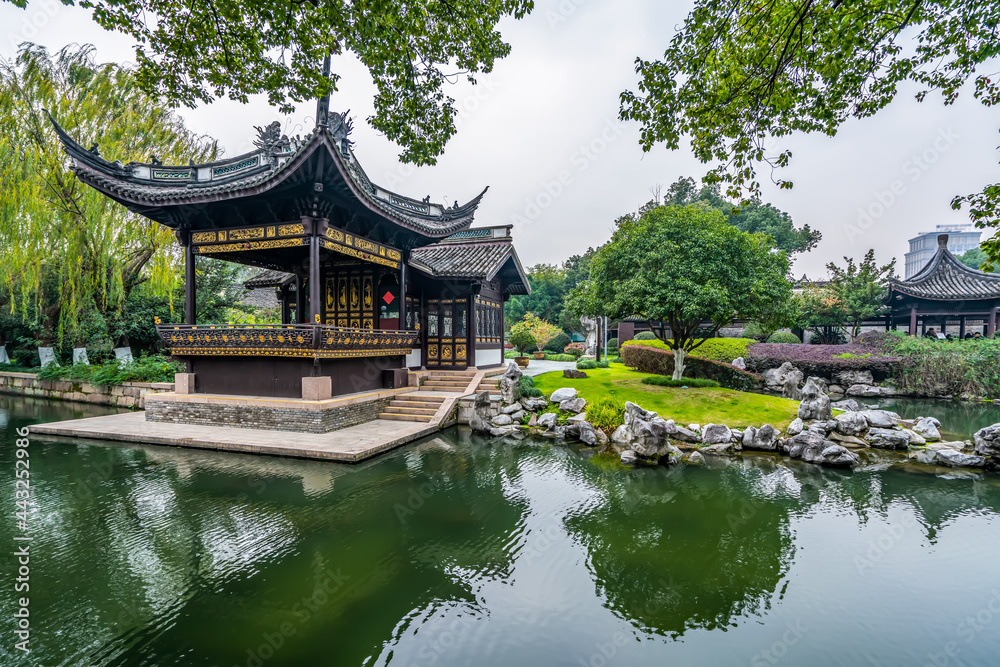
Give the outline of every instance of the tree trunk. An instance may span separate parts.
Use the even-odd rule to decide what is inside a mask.
[[[685,360],[687,355],[687,351],[683,349],[676,349],[674,352],[674,369],[672,377],[674,380],[678,380],[682,379],[685,366]]]

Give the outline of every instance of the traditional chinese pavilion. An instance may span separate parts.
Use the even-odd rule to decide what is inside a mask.
[[[158,324],[159,336],[174,356],[187,362],[199,393],[302,397],[302,378],[331,376],[334,395],[397,386],[406,381],[406,368],[460,369],[499,366],[503,361],[503,302],[512,295],[529,293],[529,285],[511,241],[510,226],[470,228],[484,191],[466,203],[448,206],[397,194],[370,181],[354,153],[348,116],[328,111],[326,100],[320,100],[315,130],[303,137],[283,136],[278,121],[257,130],[256,151],[207,164],[165,165],[151,155],[148,162],[109,161],[94,148],[84,148],[52,120],[79,179],[134,212],[172,229],[186,256],[185,324]],[[277,289],[282,301],[282,325],[249,326],[199,322],[195,310],[196,263],[201,255],[266,269],[256,282]]]
[[[992,337],[996,331],[997,311],[1000,306],[1000,275],[986,273],[966,266],[947,249],[948,234],[938,235],[938,248],[935,254],[919,272],[908,279],[891,281],[886,303],[891,307],[888,324],[894,328],[906,327],[911,335],[922,333],[931,325],[944,332],[948,325],[958,324],[960,337],[964,337],[970,327],[982,327],[982,335]]]

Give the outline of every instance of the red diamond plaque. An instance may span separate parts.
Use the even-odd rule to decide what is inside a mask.
[[[392,293],[388,291],[384,294],[383,299],[386,304],[391,304],[394,299],[394,297]]]

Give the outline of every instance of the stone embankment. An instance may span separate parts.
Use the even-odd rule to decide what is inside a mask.
[[[952,467],[1000,469],[1000,423],[980,430],[973,441],[943,441],[940,422],[932,417],[903,418],[888,410],[866,410],[850,399],[833,404],[821,383],[810,377],[797,392],[798,416],[783,431],[771,425],[740,429],[721,424],[677,424],[633,403],[625,403],[624,423],[609,436],[586,421],[586,403],[573,388],[558,389],[548,398],[522,398],[516,393],[521,371],[512,363],[501,381],[501,402],[494,408],[487,391],[477,395],[470,425],[474,431],[499,436],[534,434],[558,440],[577,440],[591,446],[604,446],[617,452],[625,464],[667,465],[704,462],[705,456],[730,456],[745,451],[773,452],[816,465],[847,468],[860,464],[865,451],[896,450],[919,462]],[[572,413],[562,425],[556,413],[544,412],[557,404],[561,414]],[[834,406],[842,411],[834,417]]]
[[[112,406],[133,409],[143,409],[145,395],[173,391],[174,387],[173,383],[146,383],[130,382],[119,385],[106,386],[66,380],[41,380],[33,373],[0,372],[0,393],[33,397],[51,400],[59,400]]]

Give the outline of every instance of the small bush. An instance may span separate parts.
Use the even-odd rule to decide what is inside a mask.
[[[714,380],[724,387],[744,391],[751,391],[760,387],[764,380],[758,375],[744,371],[729,364],[688,355],[685,361],[685,370],[690,378],[705,378]],[[622,346],[622,360],[625,365],[641,372],[668,376],[673,374],[674,364],[673,351],[638,344]]]
[[[609,362],[605,361],[599,361],[592,359],[582,359],[577,362],[576,367],[579,370],[589,370],[609,367]]]
[[[545,360],[567,362],[576,361],[577,357],[571,354],[545,354]]]
[[[624,401],[612,396],[603,396],[585,406],[587,419],[595,428],[603,431],[609,436],[620,426],[624,423],[624,416],[625,410]]]
[[[566,354],[570,354],[579,357],[583,355],[585,351],[585,344],[581,342],[577,342],[575,343],[571,343],[564,348],[563,352]]]
[[[810,344],[814,345],[818,345],[822,344],[827,345],[842,345],[848,343],[847,337],[844,332],[838,329],[829,334],[830,339],[824,342],[824,338],[820,334],[815,332],[810,335]]]
[[[653,375],[643,378],[642,383],[652,385],[670,387],[691,387],[695,388],[720,387],[719,383],[713,380],[697,378],[688,378],[679,380],[675,380],[669,377],[657,375]]]
[[[795,334],[789,331],[779,331],[772,334],[767,340],[768,343],[799,344],[802,342]]]
[[[613,350],[617,350],[619,346],[619,340],[616,336],[615,338],[610,338],[607,342],[607,346],[606,346],[609,351]]]
[[[635,335],[633,340],[640,341],[654,340],[658,340],[656,336],[652,332],[648,331],[643,331]]]
[[[526,375],[522,375],[518,384],[520,393],[522,397],[539,397],[543,395],[541,391],[535,387],[533,377]]]
[[[534,339],[526,330],[520,329],[518,330],[512,330],[509,335],[508,340],[520,354],[536,346]]]
[[[564,332],[560,332],[544,345],[544,350],[549,352],[558,353],[563,352],[564,348],[572,342],[571,337]]]

